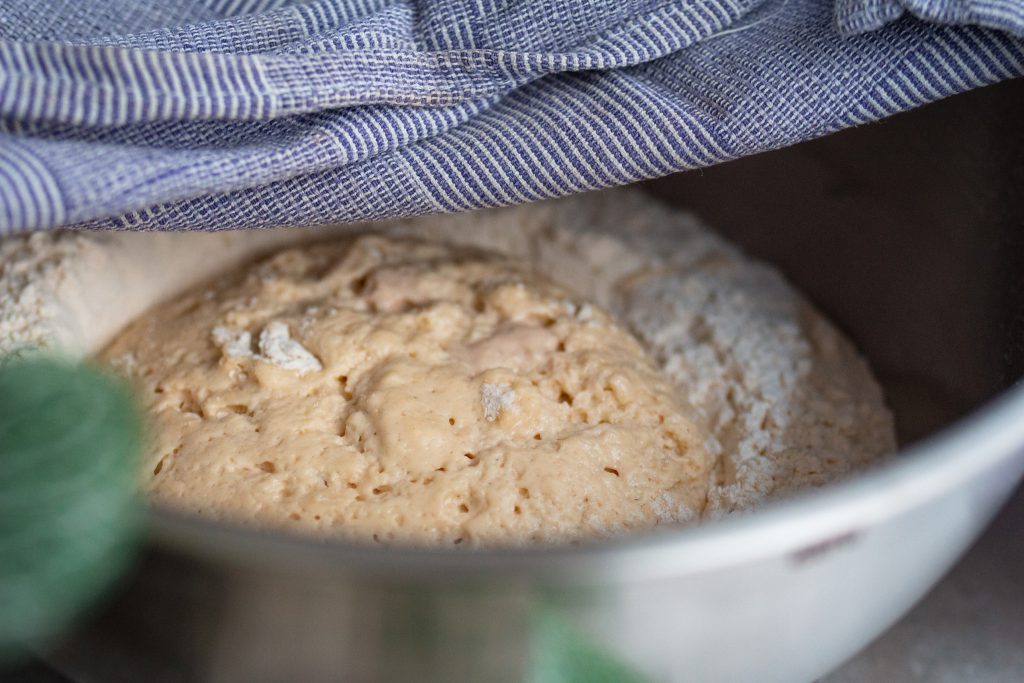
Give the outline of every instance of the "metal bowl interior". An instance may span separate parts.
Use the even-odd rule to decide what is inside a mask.
[[[773,262],[850,336],[871,361],[894,412],[903,451],[898,461],[845,482],[770,506],[758,515],[576,548],[464,554],[425,551],[379,550],[338,542],[324,543],[228,528],[161,509],[153,511],[154,535],[161,542],[187,545],[191,553],[245,552],[252,557],[322,560],[416,572],[433,567],[456,572],[524,567],[572,567],[574,572],[604,564],[619,570],[631,563],[624,556],[679,544],[681,555],[693,555],[688,546],[722,538],[714,557],[726,562],[739,560],[764,533],[786,546],[800,546],[808,506],[835,512],[863,496],[883,493],[909,501],[932,490],[928,482],[939,477],[951,444],[980,443],[997,428],[1016,434],[1015,425],[1001,412],[1019,410],[1011,388],[1024,373],[1024,235],[1024,199],[1019,192],[1024,142],[1013,115],[1024,100],[1024,86],[1014,82],[934,105],[866,129],[860,129],[694,174],[681,174],[648,183],[649,191],[663,201],[692,209],[753,255]],[[707,569],[694,556],[672,571]],[[795,517],[797,530],[778,528]],[[998,405],[989,402],[1005,392],[1008,396]]]

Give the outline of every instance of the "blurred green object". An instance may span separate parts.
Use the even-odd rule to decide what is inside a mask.
[[[619,660],[605,648],[594,643],[583,634],[567,619],[553,609],[544,609],[533,617],[531,627],[531,662],[526,677],[527,683],[645,683],[646,679]]]
[[[140,510],[135,493],[136,462],[141,440],[140,419],[127,389],[114,378],[94,368],[61,360],[36,359],[0,361],[0,658],[11,658],[21,644],[37,642],[55,635],[87,607],[119,576],[129,563],[139,527]]]

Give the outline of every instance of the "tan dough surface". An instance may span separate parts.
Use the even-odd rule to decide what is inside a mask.
[[[506,545],[573,541],[698,518],[706,505],[713,464],[703,445],[707,437],[690,419],[688,405],[631,334],[598,308],[539,278],[519,261],[484,252],[370,234],[351,240],[288,250],[156,307],[121,333],[100,355],[136,379],[153,418],[152,443],[144,469],[144,485],[154,500],[208,516],[383,543]]]

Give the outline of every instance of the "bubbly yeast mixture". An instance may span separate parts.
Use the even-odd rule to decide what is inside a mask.
[[[491,253],[402,238],[369,236],[286,250],[154,308],[123,331],[100,355],[136,380],[152,418],[150,446],[143,471],[144,486],[154,500],[210,517],[370,542],[479,546],[566,542],[698,518],[706,505],[713,464],[682,392],[661,374],[634,336],[603,311],[539,277],[522,262]]]

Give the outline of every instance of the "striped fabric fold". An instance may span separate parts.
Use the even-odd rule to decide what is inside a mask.
[[[15,140],[7,139],[0,142],[0,226],[37,226],[62,225],[66,220],[62,193],[55,180],[42,161],[29,148]]]
[[[952,25],[972,25],[996,29],[1010,33],[1018,37],[1024,37],[1024,0],[836,0],[835,11],[836,24],[842,34],[851,35],[875,30],[907,13],[927,21]]]
[[[409,26],[406,44],[386,46],[366,39],[364,47],[309,51],[297,54],[241,54],[47,42],[0,41],[0,116],[92,126],[115,126],[152,121],[219,119],[238,121],[281,117],[332,108],[371,105],[444,107],[501,94],[543,76],[566,72],[624,68],[665,56],[726,29],[758,4],[759,0],[702,0],[662,3],[656,10],[633,16],[630,21],[593,32],[583,45],[545,50],[452,47],[444,50],[420,50]],[[308,33],[322,27],[317,23],[304,27]]]
[[[897,0],[726,0],[568,0],[524,3],[499,0],[35,0],[0,0],[0,234],[70,225],[112,229],[208,229],[353,221],[518,203],[616,185],[700,167],[790,144],[885,117],[963,91],[1024,74],[1024,42],[1012,20],[995,23],[1001,0]]]

